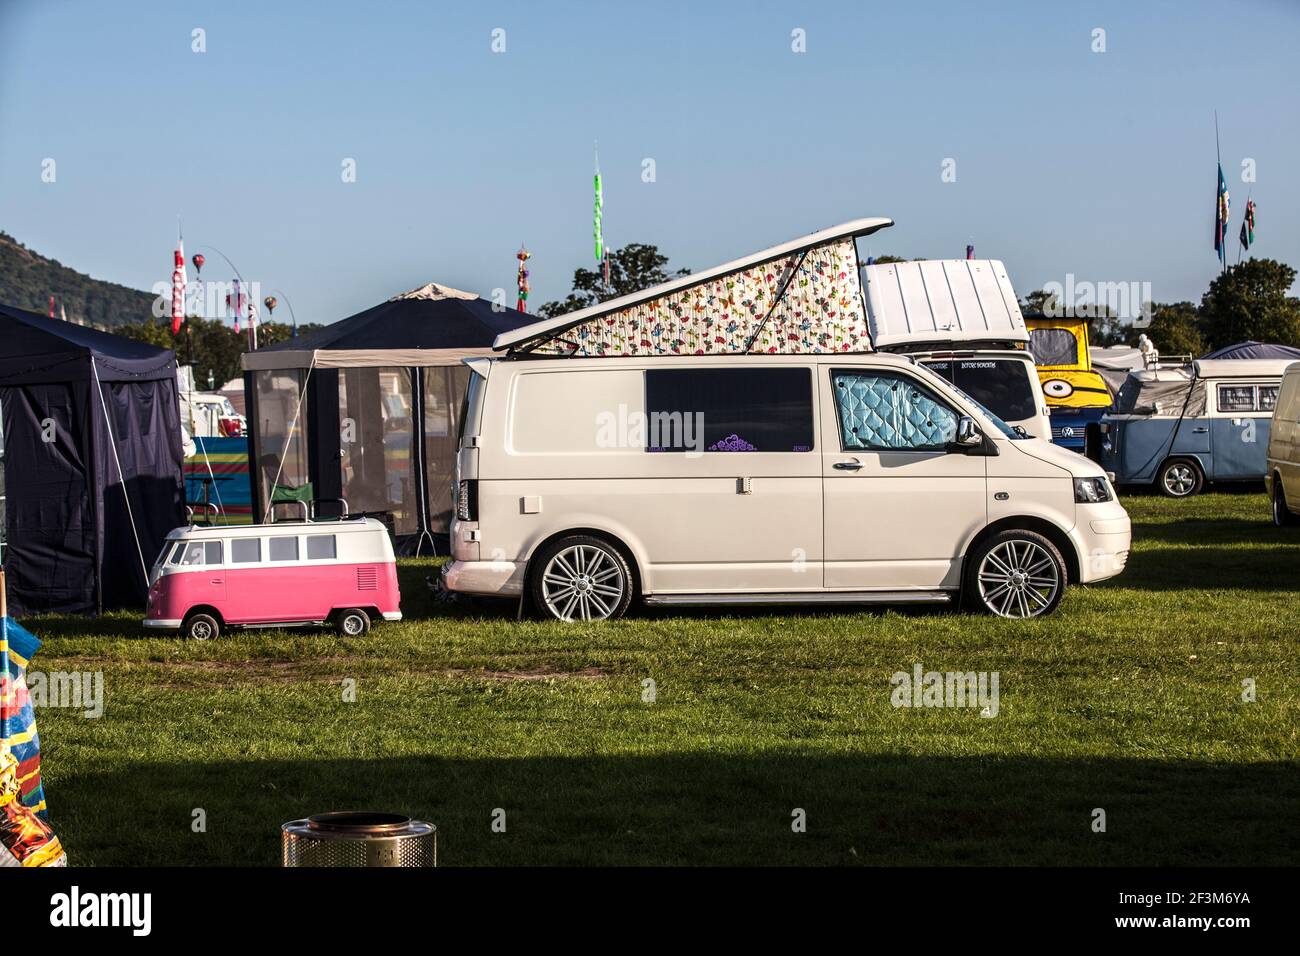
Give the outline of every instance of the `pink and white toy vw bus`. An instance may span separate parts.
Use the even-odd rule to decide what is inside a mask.
[[[239,626],[270,626],[332,623],[344,635],[355,636],[367,631],[372,620],[401,620],[399,592],[393,548],[384,525],[373,518],[340,521],[289,522],[244,526],[178,528],[169,533],[151,573],[145,628],[180,630],[184,636],[202,640],[214,638],[225,628]]]

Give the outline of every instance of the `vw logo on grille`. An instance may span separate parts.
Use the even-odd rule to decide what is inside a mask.
[[[1073,427],[1068,426],[1064,426],[1061,430],[1061,436],[1067,438],[1073,438],[1075,433]]]

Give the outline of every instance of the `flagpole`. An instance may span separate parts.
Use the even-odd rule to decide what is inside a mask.
[[[1214,112],[1215,122],[1216,144],[1216,160],[1219,176],[1222,176],[1222,166],[1218,115],[1216,108]],[[1221,223],[1222,232],[1221,243],[1221,275],[1226,273],[1226,238],[1227,220]],[[1216,205],[1221,204],[1221,197],[1216,196]]]

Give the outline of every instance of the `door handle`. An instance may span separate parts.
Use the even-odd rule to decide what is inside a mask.
[[[1203,434],[1209,432],[1209,427],[1196,427],[1192,430],[1194,434]]]
[[[833,464],[833,468],[839,470],[857,471],[863,468],[862,463],[855,459],[847,461],[841,461]]]

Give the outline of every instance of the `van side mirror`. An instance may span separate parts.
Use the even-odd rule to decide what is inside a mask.
[[[982,446],[984,440],[984,436],[974,419],[968,416],[962,416],[958,419],[955,441],[951,444],[960,450],[972,449]]]

